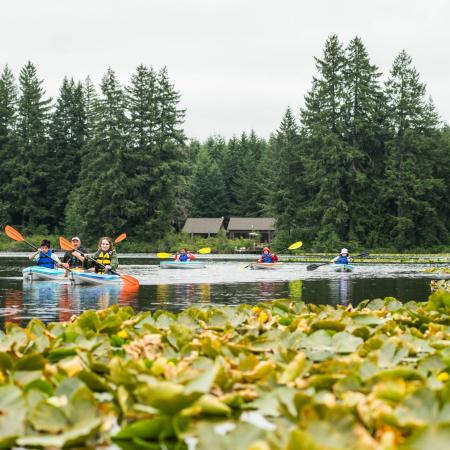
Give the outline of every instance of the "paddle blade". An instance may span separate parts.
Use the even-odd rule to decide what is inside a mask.
[[[59,238],[60,248],[66,251],[74,250],[75,248],[73,244],[69,241],[63,237],[62,236]]]
[[[207,247],[206,248],[202,248],[198,250],[198,253],[201,254],[207,254],[211,253],[211,248]]]
[[[118,243],[122,241],[127,237],[126,233],[124,233],[120,234],[115,240],[114,243]]]
[[[134,277],[130,275],[119,273],[121,274],[119,274],[122,280],[126,283],[133,286],[138,286],[140,285],[139,280]]]
[[[11,226],[7,225],[5,228],[5,232],[8,237],[16,241],[25,241],[25,240],[21,234]]]
[[[302,247],[303,244],[302,241],[298,241],[292,244],[288,247],[288,250],[294,250],[299,248]]]
[[[369,256],[371,254],[367,251],[364,251],[360,254],[355,256],[357,257],[364,258]]]
[[[307,271],[311,271],[315,270],[323,264],[319,265],[320,264],[311,264],[306,267]]]
[[[168,258],[172,257],[172,254],[164,252],[160,252],[155,255],[159,258]]]

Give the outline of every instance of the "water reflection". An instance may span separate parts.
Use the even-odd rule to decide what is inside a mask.
[[[294,301],[300,301],[302,300],[302,296],[303,284],[302,280],[294,280],[289,282],[289,297]]]
[[[344,276],[337,280],[330,281],[331,298],[335,299],[337,305],[342,305],[347,306],[351,303],[352,299],[352,286],[349,277]]]

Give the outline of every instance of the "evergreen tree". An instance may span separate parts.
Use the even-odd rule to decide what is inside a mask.
[[[299,127],[290,108],[288,108],[277,131],[271,138],[269,142],[269,148],[266,161],[262,163],[268,168],[265,172],[268,182],[266,193],[266,212],[276,218],[277,224],[277,241],[280,245],[285,247],[291,242],[298,239],[308,240],[311,235],[304,227],[305,204],[306,188],[304,180],[304,169],[300,134]]]
[[[205,145],[200,150],[193,172],[190,195],[191,197],[191,205],[190,214],[194,217],[223,217],[223,206],[226,201],[227,197],[221,172],[217,163],[211,157]]]
[[[17,114],[17,89],[13,75],[8,66],[5,66],[0,77],[0,159],[1,163],[0,178],[0,196],[2,200],[0,203],[0,224],[3,225],[11,222],[12,218],[11,213],[13,198],[11,198],[11,188],[12,174],[14,170],[15,153],[17,144],[16,128]]]
[[[63,213],[69,194],[78,184],[79,172],[81,168],[82,149],[86,142],[87,126],[83,87],[80,83],[76,84],[73,79],[64,78],[57,101],[55,110],[52,116],[50,128],[50,140],[49,144],[52,161],[52,188],[57,195],[50,206],[52,213],[52,225],[62,226],[64,218]]]
[[[445,182],[434,175],[434,167],[439,164],[435,147],[438,118],[433,106],[425,97],[425,85],[420,82],[418,73],[412,65],[412,58],[403,50],[394,61],[390,76],[386,84],[387,114],[391,135],[387,142],[387,156],[385,176],[382,193],[388,214],[386,222],[386,233],[399,248],[406,248],[418,241],[430,244],[436,244],[447,237],[444,223],[439,216],[439,205],[445,194]]]
[[[26,225],[32,228],[40,225],[44,231],[51,221],[51,213],[49,207],[52,203],[56,194],[48,189],[50,174],[52,170],[48,149],[48,118],[51,99],[45,99],[45,92],[42,86],[43,82],[37,78],[36,67],[29,61],[21,70],[19,80],[19,88],[20,94],[18,102],[18,148],[15,154],[12,176],[11,191],[14,199],[13,210],[13,222],[17,224]]]
[[[129,194],[129,180],[124,169],[126,163],[127,147],[127,120],[125,110],[125,96],[114,72],[110,68],[102,79],[101,88],[102,97],[96,103],[95,121],[91,138],[86,147],[82,162],[82,168],[80,176],[80,185],[69,195],[69,203],[66,209],[66,225],[68,230],[90,237],[108,235],[114,235],[122,231],[127,224],[129,210],[134,206],[133,199]]]
[[[254,131],[251,131],[250,135],[242,134],[239,143],[241,156],[239,165],[237,168],[233,183],[234,197],[235,201],[231,211],[233,215],[247,217],[256,217],[260,216],[264,207],[263,202],[265,186],[269,180],[264,179],[261,169],[261,158],[264,152],[265,144],[264,140],[257,137]]]

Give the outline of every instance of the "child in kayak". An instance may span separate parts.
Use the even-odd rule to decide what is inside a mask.
[[[119,264],[118,258],[114,248],[113,242],[110,237],[102,237],[99,241],[98,248],[97,252],[92,256],[93,261],[90,260],[88,264],[89,271],[95,271],[96,273],[103,274],[116,270]],[[106,267],[98,265],[101,264]]]
[[[81,241],[79,237],[75,236],[70,240],[75,249],[74,250],[67,251],[64,255],[62,262],[62,267],[67,268],[77,268],[75,269],[83,268],[85,259],[85,257],[81,255],[87,251],[81,246]],[[80,253],[76,250],[79,250],[81,253]]]
[[[189,250],[185,248],[182,248],[175,256],[175,261],[183,262],[187,262],[192,261],[195,259],[195,255],[189,252]]]
[[[351,258],[346,248],[343,248],[340,253],[339,256],[335,257],[332,261],[333,262],[336,264],[348,264],[351,262]]]
[[[278,262],[278,256],[274,254],[271,253],[269,248],[267,247],[265,247],[260,257],[259,258],[258,262],[263,263],[273,263]]]
[[[51,247],[51,243],[49,240],[43,239],[40,246],[34,253],[32,253],[29,257],[30,260],[34,260],[39,267],[43,267],[53,269],[59,265],[60,265],[60,261],[58,257],[54,252],[54,251]]]

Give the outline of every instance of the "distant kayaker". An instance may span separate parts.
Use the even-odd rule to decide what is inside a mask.
[[[263,251],[259,258],[258,262],[263,263],[273,263],[278,262],[278,256],[274,254],[271,253],[269,247],[265,247],[263,250]]]
[[[98,246],[98,250],[92,257],[93,261],[88,262],[89,271],[94,271],[97,273],[102,274],[107,273],[112,270],[116,270],[119,264],[118,258],[114,248],[113,242],[110,237],[102,237],[99,241]],[[102,266],[98,265],[101,264]]]
[[[83,253],[86,253],[86,251],[81,245],[81,240],[77,235],[71,238],[71,242],[75,249],[73,250],[67,251],[64,255],[62,262],[62,266],[65,268],[82,268],[84,265],[85,257],[80,254],[77,250]]]
[[[36,261],[37,266],[53,269],[57,266],[60,265],[60,261],[58,257],[54,252],[54,251],[51,247],[51,243],[49,240],[43,239],[40,246],[34,253],[32,253],[29,257],[30,260]]]
[[[184,262],[192,261],[195,259],[195,255],[192,254],[188,249],[184,248],[182,248],[175,256],[175,261]]]
[[[336,264],[348,264],[351,262],[351,258],[346,248],[343,248],[338,256],[333,259],[333,262]]]

